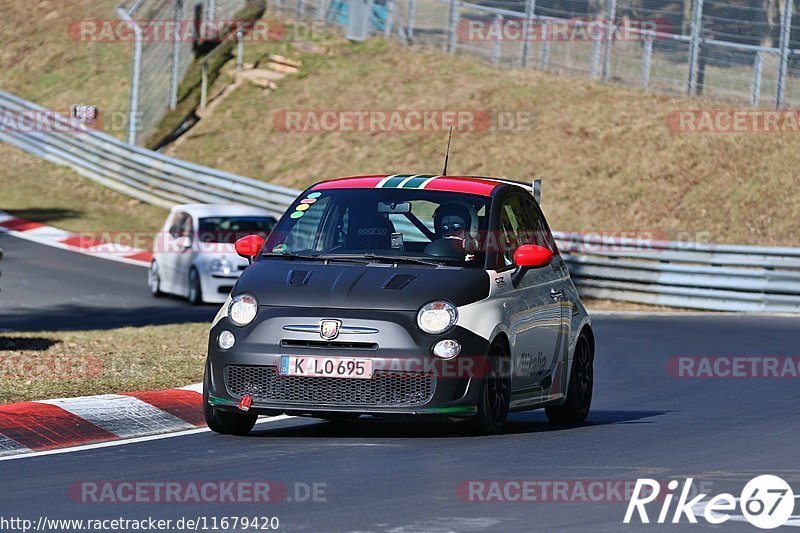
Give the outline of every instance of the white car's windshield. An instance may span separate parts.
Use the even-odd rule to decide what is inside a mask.
[[[477,239],[485,229],[488,198],[449,192],[408,189],[340,189],[310,193],[299,199],[270,236],[264,251],[269,254],[329,257],[403,258],[411,260],[483,267],[483,256],[478,252]]]
[[[271,217],[239,216],[234,217],[223,216],[219,217],[209,217],[199,219],[198,235],[201,243],[218,243],[233,244],[240,238],[248,235],[257,234],[266,238],[277,222],[275,218]]]

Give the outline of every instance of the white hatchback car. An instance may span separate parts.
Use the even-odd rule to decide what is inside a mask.
[[[236,240],[247,235],[258,234],[266,238],[278,220],[268,211],[253,207],[239,205],[201,204],[188,204],[173,207],[153,246],[153,257],[148,275],[148,286],[154,297],[166,293],[188,298],[190,303],[223,303],[243,270],[248,266],[248,261],[237,255],[234,246]]]

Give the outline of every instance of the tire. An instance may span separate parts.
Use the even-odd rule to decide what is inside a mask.
[[[581,423],[587,418],[591,405],[593,390],[593,355],[591,345],[585,335],[581,335],[577,341],[567,391],[567,398],[563,405],[547,407],[545,411],[550,422],[557,423]]]
[[[196,268],[192,267],[189,273],[189,289],[188,300],[191,305],[199,305],[203,303],[201,286],[200,281],[199,274]]]
[[[504,428],[508,414],[511,396],[511,383],[508,360],[508,350],[501,344],[495,344],[490,348],[489,355],[490,368],[488,374],[483,381],[477,407],[478,411],[476,416],[470,421],[472,430],[477,434],[486,435],[501,434]]]
[[[247,435],[252,429],[257,421],[258,415],[254,414],[236,413],[217,409],[209,404],[208,381],[208,366],[206,366],[203,383],[203,407],[205,419],[208,426],[212,431],[220,434],[242,436]]]
[[[159,297],[164,294],[160,288],[160,277],[158,273],[158,268],[157,264],[155,260],[153,260],[148,271],[148,287],[152,296],[155,297]]]

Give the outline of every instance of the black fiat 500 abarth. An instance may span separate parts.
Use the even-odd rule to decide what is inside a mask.
[[[266,241],[257,235],[237,241],[237,251],[251,260],[212,325],[204,382],[204,411],[210,429],[220,433],[243,435],[250,431],[259,415],[301,415],[332,419],[354,418],[360,416],[430,415],[469,422],[478,433],[501,433],[509,411],[545,408],[550,421],[584,421],[592,400],[594,341],[591,324],[538,204],[538,189],[502,179],[427,175],[377,175],[323,181],[302,193],[281,219]]]

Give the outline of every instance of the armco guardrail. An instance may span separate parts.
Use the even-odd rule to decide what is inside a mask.
[[[727,311],[800,313],[800,248],[687,243],[660,241],[633,243],[620,240],[555,232],[560,248],[570,266],[570,270],[581,295],[668,306]]]
[[[0,111],[11,113],[27,112],[35,120],[41,119],[47,125],[28,128],[8,128],[0,124],[0,140],[52,162],[71,167],[80,174],[108,187],[148,203],[165,207],[180,203],[234,202],[260,206],[281,214],[295,198],[298,191],[173,158],[125,143],[109,135],[86,128],[76,130],[67,118],[13,95],[0,91]],[[62,129],[58,132],[53,125],[59,125]]]
[[[732,311],[800,312],[800,248],[742,246],[715,244],[692,244],[658,241],[632,244],[624,241],[556,232],[556,237],[580,292],[586,296],[679,307]],[[236,202],[265,207],[280,215],[294,200],[299,191],[190,163],[127,144],[106,134],[90,130],[73,133],[42,131],[12,131],[0,125],[0,140],[54,163],[68,166],[90,179],[143,201],[166,207],[179,203]],[[55,118],[53,112],[0,90],[0,112],[36,111]],[[60,116],[54,119],[66,125],[67,119]]]

